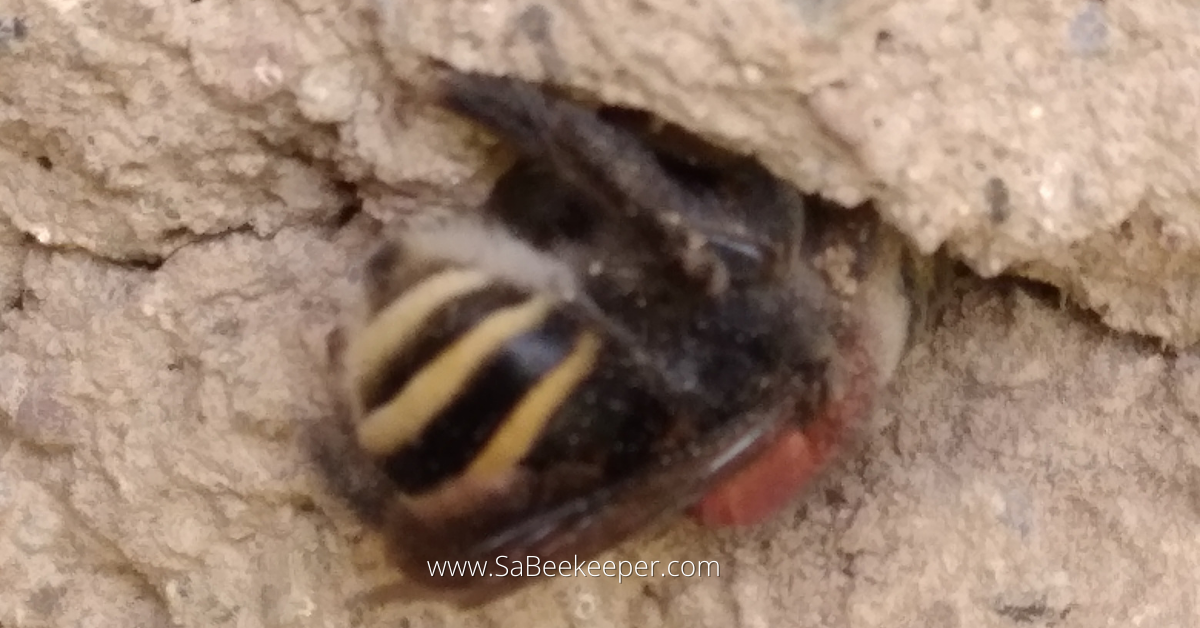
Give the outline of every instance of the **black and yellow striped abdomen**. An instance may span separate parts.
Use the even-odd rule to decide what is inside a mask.
[[[452,479],[474,476],[484,477],[508,470],[527,456],[558,411],[596,367],[601,348],[600,336],[553,298],[494,280],[481,270],[453,267],[434,269],[413,282],[375,313],[347,350],[346,361],[357,418],[358,443],[368,452],[380,458],[389,477],[408,495],[421,495]]]

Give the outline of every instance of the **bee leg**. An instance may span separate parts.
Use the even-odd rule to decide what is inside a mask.
[[[313,464],[324,487],[363,521],[377,527],[385,521],[386,512],[380,505],[389,503],[393,490],[387,483],[386,478],[373,463],[360,455],[355,438],[351,407],[341,389],[344,373],[344,357],[348,341],[346,328],[337,325],[326,335],[326,345],[331,398],[335,400],[326,419],[303,424],[298,434],[297,444]]]
[[[730,273],[705,236],[705,217],[721,214],[718,199],[694,193],[675,180],[636,135],[605,123],[593,112],[581,106],[545,94],[538,86],[517,79],[451,71],[446,74],[439,97],[440,105],[487,128],[510,143],[526,158],[547,165],[559,178],[574,187],[603,220],[630,225],[628,231],[638,241],[631,243],[643,250],[661,252],[668,258],[668,264],[686,279],[703,285],[711,292],[720,292],[728,283]]]
[[[319,421],[307,426],[301,433],[299,444],[309,459],[313,462],[326,489],[338,498],[339,504],[346,507],[363,521],[377,527],[385,521],[385,513],[380,505],[388,503],[393,491],[377,468],[361,457],[358,453],[346,418],[339,416],[327,421]]]

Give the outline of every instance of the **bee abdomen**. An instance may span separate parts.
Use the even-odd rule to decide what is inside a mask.
[[[442,269],[413,284],[375,316],[347,352],[351,384],[358,406],[358,441],[363,448],[381,459],[385,471],[403,492],[415,495],[434,489],[442,482],[465,474],[494,475],[517,464],[534,445],[548,421],[594,368],[600,344],[599,337],[553,298],[494,281],[478,270]]]

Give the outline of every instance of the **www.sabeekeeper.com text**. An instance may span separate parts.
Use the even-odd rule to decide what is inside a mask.
[[[720,564],[715,560],[630,561],[626,560],[579,560],[543,561],[535,556],[514,559],[501,555],[490,561],[427,561],[430,575],[434,577],[490,576],[495,577],[616,577],[619,582],[627,578],[673,577],[678,578],[703,578],[720,576]]]

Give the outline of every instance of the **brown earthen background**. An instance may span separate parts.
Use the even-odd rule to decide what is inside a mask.
[[[663,0],[538,3],[509,1],[375,2],[100,0],[88,3],[0,0],[0,506],[0,626],[830,626],[1194,626],[1198,606],[1200,358],[1185,346],[1200,338],[1195,114],[1200,96],[1200,10],[1182,0],[1149,3],[731,0],[687,6]],[[426,604],[360,613],[345,602],[385,573],[350,515],[325,493],[298,442],[303,427],[328,415],[324,343],[372,230],[365,215],[338,230],[337,218],[358,193],[371,217],[437,206],[469,206],[482,192],[480,144],[460,124],[419,104],[420,68],[429,60],[553,81],[607,102],[647,108],[727,146],[758,155],[779,175],[848,203],[877,197],[882,213],[928,251],[942,244],[985,276],[1009,270],[1052,281],[1106,324],[1155,339],[1116,335],[1088,313],[1015,283],[966,280],[942,327],[911,354],[857,447],[793,509],[755,530],[713,533],[686,524],[614,551],[612,558],[720,560],[719,579],[557,580],[471,614]]]

